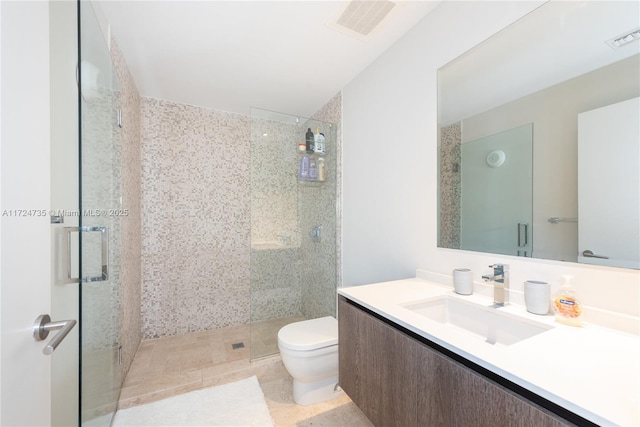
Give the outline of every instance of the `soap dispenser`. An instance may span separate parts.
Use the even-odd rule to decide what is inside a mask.
[[[581,326],[582,307],[576,295],[576,292],[572,286],[571,283],[573,276],[567,275],[563,275],[563,283],[555,298],[554,299],[553,304],[555,319],[557,322],[573,326]]]

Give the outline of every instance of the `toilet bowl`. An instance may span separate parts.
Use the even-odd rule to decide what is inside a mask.
[[[281,328],[278,333],[278,344],[282,360],[288,372],[293,378],[293,398],[296,403],[302,405],[310,405],[339,397],[345,394],[338,386],[338,321],[329,315],[326,317],[292,323]]]

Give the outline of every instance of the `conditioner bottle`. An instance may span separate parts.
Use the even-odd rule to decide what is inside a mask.
[[[314,151],[315,153],[324,154],[325,152],[325,137],[323,133],[321,133],[319,127],[316,129],[316,133],[314,136]]]

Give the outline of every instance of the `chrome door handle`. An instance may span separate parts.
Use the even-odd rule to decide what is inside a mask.
[[[33,331],[33,336],[36,341],[41,341],[47,338],[50,330],[61,329],[49,342],[43,349],[43,353],[46,355],[51,355],[58,346],[76,324],[76,320],[67,320],[55,322],[51,322],[51,317],[47,314],[38,316],[38,317],[34,323],[32,331]]]
[[[517,226],[517,246],[520,247],[526,247],[528,244],[528,224],[526,223],[518,223]]]
[[[67,234],[67,250],[66,255],[67,277],[72,283],[83,282],[107,281],[109,276],[108,271],[109,258],[108,260],[109,248],[109,238],[108,227],[104,226],[83,226],[81,227],[66,227],[64,228]],[[72,277],[71,268],[71,241],[70,234],[73,232],[101,232],[101,260],[102,264],[100,276],[86,276],[81,279]]]
[[[604,259],[609,259],[609,257],[608,256],[598,255],[594,254],[593,251],[589,250],[586,250],[581,254],[585,257],[597,258]]]

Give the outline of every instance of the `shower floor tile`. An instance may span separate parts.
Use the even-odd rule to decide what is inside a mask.
[[[259,322],[255,322],[251,324],[251,332],[250,353],[251,359],[255,359],[279,353],[277,338],[278,331],[285,325],[306,319],[302,316],[291,316],[289,317],[280,318]]]
[[[372,427],[371,423],[347,396],[315,405],[305,406],[296,405],[292,398],[292,380],[278,355],[250,361],[250,329],[249,324],[234,327],[173,337],[142,341],[122,388],[119,404],[120,409],[151,402],[202,388],[233,382],[256,375],[264,393],[271,414],[276,426],[331,426],[347,425],[357,427]],[[263,341],[271,343],[282,325],[280,320],[259,325],[268,334]],[[233,349],[233,344],[244,342],[245,348]],[[256,331],[254,323],[254,338]]]

